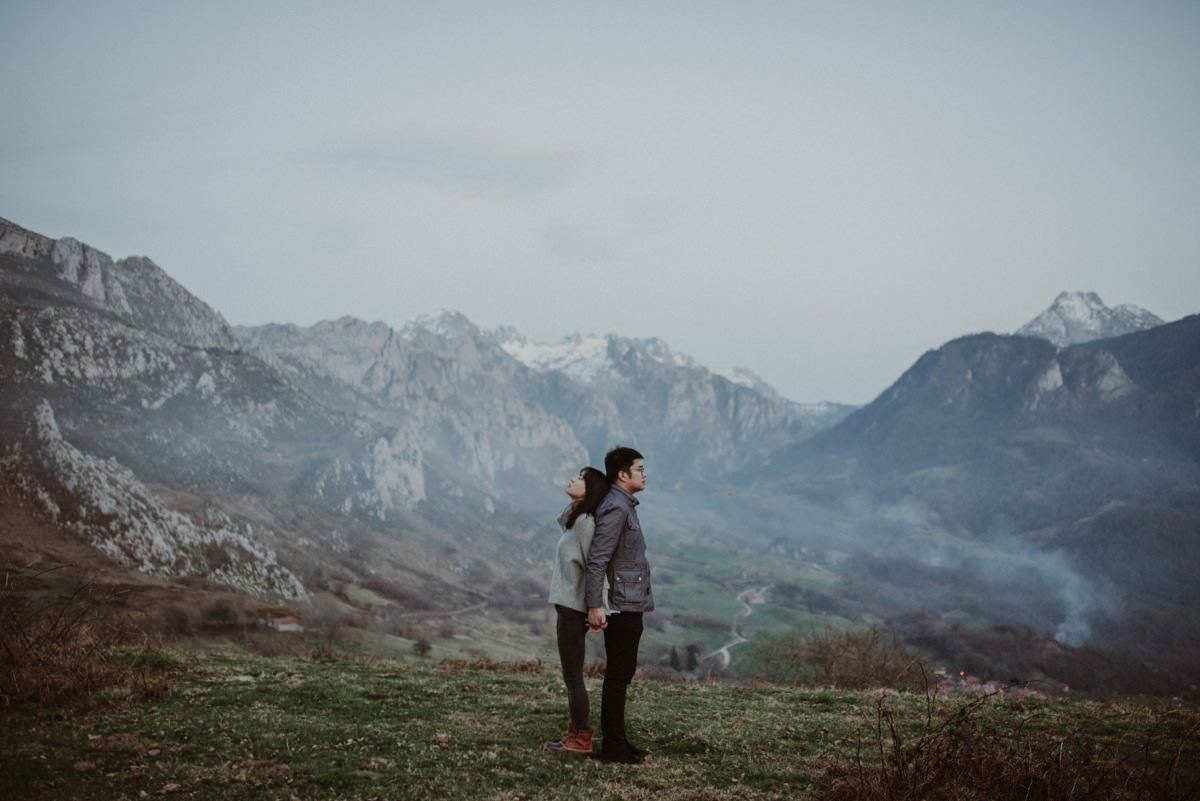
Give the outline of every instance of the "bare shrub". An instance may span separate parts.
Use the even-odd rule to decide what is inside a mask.
[[[442,659],[435,668],[437,672],[457,676],[463,675],[469,671],[486,671],[521,674],[540,674],[544,672],[546,666],[539,660],[515,661],[494,660],[486,657],[482,657],[472,661],[457,659]]]
[[[0,583],[0,697],[6,705],[18,703],[56,704],[67,702],[91,702],[132,696],[161,697],[169,688],[162,671],[171,661],[147,648],[132,650],[128,647],[138,636],[128,621],[113,612],[121,591],[101,588],[91,582],[80,583],[64,596],[52,597],[30,593],[27,589],[50,570],[37,573],[23,580],[7,572]]]
[[[1103,718],[1075,724],[1064,730],[1047,729],[1032,719],[988,719],[982,714],[989,695],[938,713],[933,696],[928,694],[927,713],[919,733],[905,740],[887,698],[880,697],[858,733],[854,758],[827,760],[826,782],[814,789],[817,801],[877,801],[899,799],[960,799],[967,801],[1034,799],[1041,801],[1181,801],[1198,797],[1200,782],[1180,777],[1179,766],[1193,764],[1200,758],[1200,714],[1195,710],[1160,711],[1148,734],[1103,740],[1102,733],[1113,729]]]
[[[389,610],[375,621],[375,628],[385,634],[412,640],[419,638],[420,626],[397,610]]]
[[[218,629],[240,628],[244,626],[245,619],[244,606],[240,599],[236,600],[228,597],[219,597],[209,603],[203,612],[203,620],[206,627]]]
[[[636,674],[636,679],[647,679],[661,682],[676,683],[683,681],[683,677],[679,670],[664,665],[648,663],[640,665],[637,669]]]
[[[432,645],[428,639],[421,638],[413,643],[413,649],[415,653],[422,657],[427,655],[432,650]]]
[[[383,597],[393,601],[408,610],[428,610],[432,608],[431,602],[417,589],[405,587],[396,580],[379,575],[372,575],[365,578],[361,583],[363,587]]]
[[[304,616],[305,625],[325,641],[327,645],[338,642],[343,638],[345,632],[342,620],[342,607],[334,596],[324,593],[318,593],[313,596],[310,608]]]
[[[900,638],[876,625],[863,628],[842,628],[830,627],[805,633],[792,633],[761,638],[752,648],[763,666],[764,678],[773,682],[787,684],[807,684],[854,689],[863,689],[881,687],[924,691],[927,669],[918,657],[907,649]]]
[[[313,661],[322,662],[335,662],[342,661],[349,659],[349,655],[335,646],[331,644],[326,643],[313,648],[309,654],[309,658]]]
[[[304,651],[297,642],[286,636],[272,632],[257,636],[253,636],[246,641],[245,646],[248,650],[263,656],[273,657],[298,654]]]
[[[351,628],[366,629],[370,627],[371,621],[371,617],[367,612],[357,609],[344,609],[341,613],[339,620],[341,627]]]
[[[193,633],[194,622],[191,614],[181,606],[174,604],[170,604],[163,607],[161,611],[164,628],[167,634],[176,637],[187,637]]]

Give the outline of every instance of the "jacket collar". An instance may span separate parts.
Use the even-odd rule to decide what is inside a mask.
[[[622,488],[619,485],[613,484],[610,489],[618,493],[633,506],[639,505],[638,499],[632,494]]]

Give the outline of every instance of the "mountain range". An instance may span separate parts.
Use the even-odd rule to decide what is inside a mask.
[[[555,344],[535,343],[510,327],[486,332],[457,312],[439,312],[396,327],[347,317],[306,327],[284,324],[235,328],[145,257],[116,260],[74,239],[50,239],[0,219],[0,477],[59,529],[126,567],[172,579],[192,577],[303,605],[329,596],[345,614],[460,606],[484,599],[509,606],[530,637],[540,625],[519,611],[538,597],[550,526],[565,479],[616,443],[634,443],[649,456],[664,571],[664,623],[649,635],[665,644],[726,626],[689,610],[707,593],[741,586],[753,576],[720,553],[747,554],[778,582],[783,621],[882,619],[931,652],[998,671],[1004,648],[1052,653],[1031,669],[1062,678],[1094,648],[1124,667],[1112,686],[1135,686],[1140,665],[1169,672],[1171,689],[1200,674],[1200,629],[1189,611],[1199,599],[1190,578],[1200,566],[1200,317],[1165,323],[1133,306],[1108,310],[1094,293],[1067,293],[1015,335],[975,334],[928,352],[868,406],[795,403],[745,369],[715,372],[657,339],[575,334]]]

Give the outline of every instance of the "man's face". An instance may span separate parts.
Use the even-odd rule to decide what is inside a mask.
[[[646,475],[644,463],[642,459],[635,459],[630,468],[628,473],[623,472],[622,475],[627,477],[626,489],[631,493],[639,492],[645,489],[646,485]]]

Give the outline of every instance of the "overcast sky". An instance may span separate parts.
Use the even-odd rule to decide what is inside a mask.
[[[1200,310],[1200,3],[847,3],[584,3],[2,2],[0,6],[0,215],[48,236],[74,236],[115,256],[147,255],[234,323],[311,322],[348,315],[395,324],[440,308],[458,309],[483,327],[511,324],[537,340],[555,340],[572,331],[658,336],[713,368],[747,365],[795,400],[867,403],[928,349],[967,332],[1017,329],[1066,289],[1095,290],[1111,305],[1134,302],[1171,321]]]

